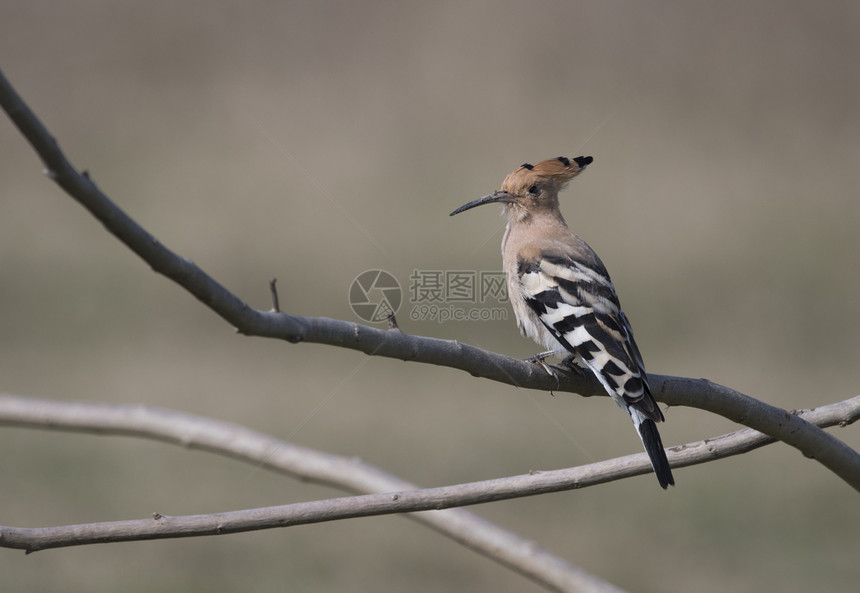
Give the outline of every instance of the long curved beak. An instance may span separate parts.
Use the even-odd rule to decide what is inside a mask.
[[[472,201],[462,206],[451,212],[449,216],[452,216],[478,206],[490,203],[511,203],[517,201],[515,196],[504,191],[499,190],[494,193]]]

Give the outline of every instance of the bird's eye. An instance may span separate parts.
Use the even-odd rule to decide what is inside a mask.
[[[539,193],[539,189],[537,185],[532,185],[528,190],[529,193],[533,195],[537,195]]]

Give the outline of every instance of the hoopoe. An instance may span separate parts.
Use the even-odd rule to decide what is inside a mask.
[[[502,243],[503,266],[506,276],[509,295],[520,332],[550,350],[533,358],[539,361],[550,355],[566,355],[571,363],[591,370],[618,406],[629,414],[638,432],[660,485],[664,489],[675,482],[655,423],[664,421],[664,417],[650,391],[643,362],[628,320],[622,311],[613,285],[603,264],[591,247],[569,229],[560,211],[558,194],[570,180],[580,174],[594,159],[589,155],[571,159],[560,157],[533,164],[524,164],[507,176],[499,191],[468,203],[452,212],[451,216],[480,205],[491,203],[503,203],[507,224]]]

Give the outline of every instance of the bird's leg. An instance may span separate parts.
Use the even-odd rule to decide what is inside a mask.
[[[545,360],[551,356],[559,354],[555,351],[544,351],[526,359],[525,361],[540,365],[548,374],[559,380],[558,374],[546,364]],[[586,369],[581,366],[577,363],[575,354],[570,354],[563,359],[560,366],[565,366],[573,373],[579,376],[586,376]]]
[[[555,372],[546,364],[545,360],[551,356],[556,355],[555,351],[548,351],[542,352],[526,359],[526,362],[529,362],[540,365],[549,375],[558,378]]]

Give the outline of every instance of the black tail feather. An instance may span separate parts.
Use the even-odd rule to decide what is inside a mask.
[[[674,485],[675,483],[665,451],[663,447],[661,438],[654,421],[649,418],[644,418],[639,425],[638,430],[646,452],[649,457],[656,476],[662,489],[667,489],[668,485]]]

